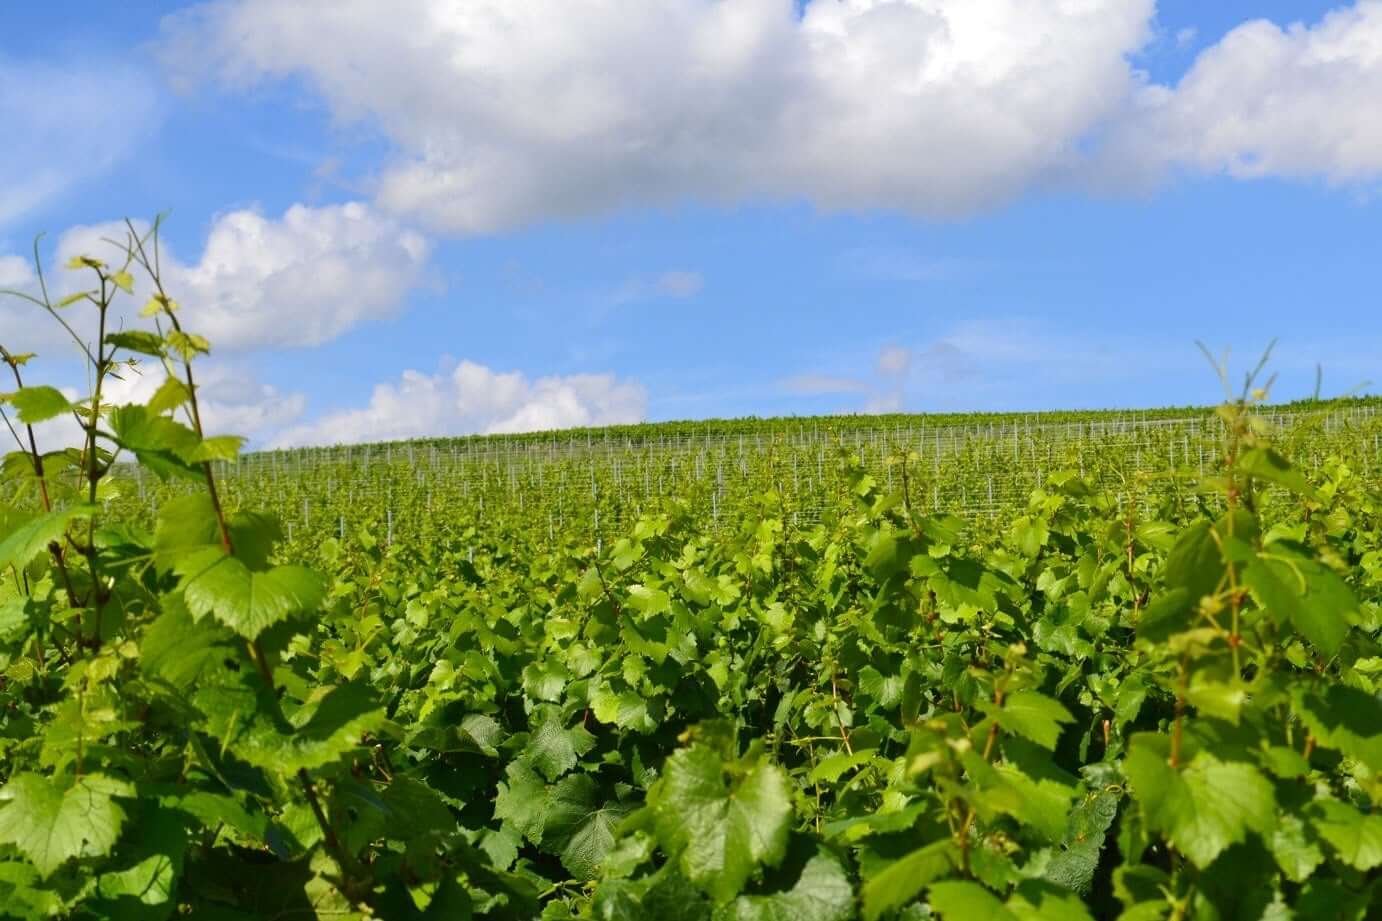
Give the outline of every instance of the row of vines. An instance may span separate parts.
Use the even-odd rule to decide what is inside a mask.
[[[976,518],[934,498],[938,476],[988,477],[982,466],[936,465],[918,445],[895,443],[881,457],[843,444],[810,459],[824,482],[807,517],[778,466],[756,463],[733,493],[649,496],[598,532],[581,512],[556,520],[546,500],[473,503],[413,459],[421,478],[387,463],[367,475],[337,459],[285,477],[284,496],[237,485],[240,440],[203,432],[194,369],[210,347],[160,283],[156,228],[72,265],[90,284],[65,302],[34,296],[35,316],[98,331],[76,340],[90,364],[91,392],[80,400],[25,378],[29,355],[0,350],[15,387],[0,398],[16,447],[0,469],[0,916],[129,918],[658,919],[693,921],[1378,918],[1382,897],[1382,521],[1370,423],[1273,426],[1251,379],[1204,424],[1217,438],[1202,460],[1115,474],[1128,455],[1062,450],[1021,498]],[[162,381],[146,404],[108,405],[104,383],[139,370]],[[106,319],[137,282],[152,289],[143,329],[106,330]],[[63,417],[81,426],[81,447],[45,447],[33,428]],[[384,469],[385,500],[349,490]],[[392,534],[398,507],[413,509],[426,526]]]

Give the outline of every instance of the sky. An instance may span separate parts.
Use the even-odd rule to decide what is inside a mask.
[[[1273,339],[1277,399],[1310,396],[1320,364],[1326,395],[1378,390],[1382,368],[1382,1],[1240,0],[786,0],[229,0],[117,4],[73,1],[61,4],[0,2],[0,287],[35,292],[34,239],[58,293],[82,283],[60,265],[77,252],[106,256],[120,221],[162,215],[163,276],[187,326],[212,341],[200,380],[209,425],[268,447],[708,417],[1138,407],[1212,402],[1222,394],[1197,340],[1246,369]],[[0,297],[0,345],[41,354],[29,376],[77,389],[85,382],[75,347],[22,300]],[[153,370],[118,382],[115,399],[142,399],[160,382]],[[137,325],[141,289],[118,322]]]

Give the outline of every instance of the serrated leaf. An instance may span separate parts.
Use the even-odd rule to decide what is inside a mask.
[[[1202,751],[1183,768],[1172,768],[1168,762],[1169,743],[1164,737],[1146,733],[1133,736],[1123,768],[1149,827],[1164,834],[1196,867],[1207,868],[1229,845],[1242,842],[1250,830],[1267,835],[1275,825],[1276,805],[1272,784],[1249,764],[1221,761]]]
[[[28,425],[37,424],[71,411],[75,407],[57,388],[49,386],[29,386],[0,396],[0,402],[6,402],[15,407],[19,421]]]
[[[580,725],[567,729],[555,720],[547,720],[534,732],[523,752],[523,758],[550,781],[554,781],[559,777],[575,767],[580,757],[590,751],[595,746],[595,738]]]
[[[325,594],[324,579],[313,571],[301,566],[280,566],[265,572],[250,571],[240,560],[214,549],[185,557],[175,567],[183,579],[183,592],[187,607],[195,620],[209,616],[247,639],[253,640],[266,629],[290,617],[318,608]]]
[[[31,861],[42,877],[49,877],[71,858],[107,855],[114,847],[125,819],[125,811],[113,798],[133,796],[133,789],[126,783],[98,774],[84,776],[67,785],[47,776],[22,772],[12,777],[0,791],[0,842],[12,844]]]
[[[846,752],[839,752],[821,759],[808,775],[808,780],[814,783],[823,781],[830,784],[837,782],[841,776],[866,764],[877,755],[877,749],[869,748],[852,753]]]
[[[996,721],[1003,730],[1026,738],[1048,749],[1054,749],[1059,739],[1062,724],[1072,723],[1075,719],[1062,704],[1038,692],[1027,690],[1013,692],[1005,698],[1001,707],[989,703],[981,704],[981,708]]]
[[[105,342],[112,347],[155,357],[161,357],[165,354],[164,341],[160,335],[146,330],[128,330],[107,334]]]
[[[49,545],[54,542],[60,542],[69,524],[75,520],[90,517],[94,508],[85,504],[40,515],[18,526],[0,544],[0,568],[11,565],[24,566],[41,554],[47,553]]]
[[[246,439],[241,436],[224,435],[205,438],[183,455],[182,459],[189,463],[195,464],[213,461],[232,461],[236,460]]]
[[[1243,572],[1244,582],[1261,604],[1280,621],[1288,621],[1318,648],[1330,656],[1337,654],[1345,639],[1356,616],[1357,604],[1350,589],[1337,575],[1313,560],[1279,554],[1254,560]]]
[[[649,617],[660,613],[664,613],[670,609],[670,596],[663,590],[639,584],[629,587],[629,606],[644,616]]]
[[[162,414],[180,407],[190,399],[190,392],[185,384],[175,376],[166,376],[146,405],[151,412]]]
[[[1251,477],[1280,485],[1297,494],[1310,498],[1316,497],[1316,492],[1300,471],[1290,465],[1288,461],[1274,450],[1267,448],[1249,448],[1239,456],[1236,467],[1238,471]]]
[[[1334,849],[1341,861],[1358,870],[1366,872],[1382,864],[1382,815],[1370,814],[1366,815],[1345,803],[1335,800],[1324,800],[1313,803],[1309,809],[1312,828]]]
[[[764,895],[742,895],[715,913],[715,921],[850,921],[854,916],[854,889],[838,857],[823,848],[807,861],[795,883],[787,891]]]
[[[1342,684],[1331,684],[1320,691],[1296,693],[1293,698],[1296,712],[1320,744],[1337,750],[1363,763],[1373,772],[1382,773],[1382,702],[1376,696]]]
[[[927,845],[895,861],[868,879],[861,888],[864,921],[873,921],[913,901],[927,885],[951,872],[956,860],[955,847],[948,838]]]
[[[973,919],[984,919],[988,921],[1020,921],[995,895],[976,883],[961,881],[947,881],[932,884],[928,892],[928,900],[932,911],[947,921],[969,921]]]
[[[759,864],[776,865],[784,857],[792,815],[790,786],[783,770],[760,759],[736,766],[728,773],[719,752],[708,745],[696,744],[674,753],[666,762],[663,773],[649,793],[649,803],[654,812],[657,835],[664,850],[676,859],[682,873],[721,903],[737,895]]]
[[[222,742],[222,746],[250,765],[291,775],[302,769],[312,770],[336,761],[358,745],[363,735],[379,730],[386,722],[384,709],[371,689],[357,682],[320,690],[315,699],[292,714],[286,725],[273,716],[272,694],[246,661],[235,683],[216,686],[199,686],[192,696],[192,703],[207,716],[207,731]]]

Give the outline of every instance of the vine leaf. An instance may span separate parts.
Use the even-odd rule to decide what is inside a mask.
[[[49,877],[69,859],[108,855],[116,842],[125,819],[125,811],[114,798],[134,796],[133,788],[125,782],[99,774],[86,775],[65,788],[49,777],[33,773],[22,773],[12,777],[0,791],[0,842],[11,843],[31,861],[42,877]]]
[[[759,864],[776,865],[784,858],[792,815],[790,788],[785,772],[760,757],[726,763],[717,749],[701,743],[679,750],[667,759],[663,774],[649,792],[649,802],[654,812],[656,831],[664,851],[675,856],[682,873],[721,903],[736,897]]]
[[[794,885],[788,890],[767,895],[742,895],[715,915],[715,921],[848,921],[855,916],[853,887],[838,858],[823,848],[807,861]]]
[[[56,417],[72,410],[74,405],[56,388],[49,386],[30,386],[8,393],[0,394],[0,402],[6,402],[15,407],[19,421],[27,425],[34,425]]]
[[[324,581],[320,575],[304,567],[292,565],[276,567],[266,572],[251,571],[239,560],[213,549],[190,555],[179,563],[177,569],[184,577],[184,597],[189,611],[195,620],[210,616],[246,639],[253,640],[266,629],[297,614],[315,609],[325,595]]]
[[[1062,704],[1035,691],[1024,690],[1015,692],[1008,696],[1000,707],[990,703],[984,703],[980,705],[998,724],[1003,730],[1026,738],[1049,750],[1055,748],[1061,731],[1061,725],[1073,722],[1074,718]]]
[[[1276,804],[1271,783],[1249,764],[1220,761],[1205,752],[1198,753],[1182,771],[1169,765],[1169,741],[1163,736],[1145,733],[1134,736],[1123,766],[1149,827],[1161,832],[1197,867],[1206,868],[1230,845],[1243,842],[1249,830],[1268,835],[1276,824]]]

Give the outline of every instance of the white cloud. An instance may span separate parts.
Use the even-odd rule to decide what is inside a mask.
[[[34,275],[30,261],[22,257],[10,255],[11,256],[0,256],[0,289],[25,290],[31,287],[35,281]]]
[[[481,233],[635,207],[803,199],[825,209],[894,209],[926,217],[968,214],[1044,185],[1117,186],[1177,169],[1239,177],[1323,178],[1334,183],[1370,183],[1382,176],[1382,122],[1370,115],[1382,91],[1382,0],[1357,0],[1308,25],[1249,21],[1200,51],[1188,73],[1174,86],[1153,84],[1129,62],[1151,41],[1155,0],[813,0],[799,13],[793,0],[406,0],[383,5],[365,0],[216,0],[166,18],[162,56],[175,81],[186,86],[209,74],[239,86],[266,79],[305,78],[339,119],[374,125],[397,152],[377,176],[377,203],[451,233]],[[1187,27],[1171,38],[1182,49],[1203,38]]]
[[[272,439],[276,446],[337,444],[478,433],[494,434],[631,423],[643,420],[648,399],[642,385],[610,375],[549,376],[531,379],[519,372],[500,373],[470,361],[464,361],[435,375],[408,369],[397,382],[377,384],[367,407],[330,413],[311,423],[289,428]]]
[[[306,397],[300,393],[284,393],[274,386],[258,381],[251,370],[222,362],[204,361],[194,365],[198,394],[198,407],[206,435],[242,435],[257,441],[299,420],[306,407]],[[122,379],[110,382],[106,398],[114,404],[147,402],[166,378],[160,367],[121,371]]]
[[[191,331],[206,335],[216,352],[271,347],[318,346],[362,323],[390,316],[399,310],[408,291],[423,282],[430,248],[425,239],[361,202],[315,208],[296,204],[275,220],[250,209],[226,213],[214,219],[203,252],[196,263],[183,263],[165,242],[161,259],[165,289],[183,306],[182,320]],[[124,225],[110,223],[70,228],[59,238],[53,264],[60,267],[74,254],[88,254],[116,263],[119,252],[107,240],[125,238]],[[0,298],[0,341],[13,334],[31,338],[36,347],[50,347],[59,340],[62,330],[31,305],[11,298]],[[110,325],[114,328],[148,325],[135,317],[148,296],[148,284],[135,272],[139,284],[134,297],[120,299],[121,310]],[[67,316],[85,337],[95,339],[93,311],[87,303],[67,308]],[[89,282],[90,275],[57,268],[49,276],[55,291],[67,291]],[[0,259],[0,273],[17,264],[11,256]],[[27,279],[15,269],[20,285]]]
[[[1382,177],[1382,121],[1375,117],[1376,101],[1382,97],[1382,0],[1360,0],[1356,4],[1333,11],[1312,25],[1294,24],[1284,28],[1263,19],[1245,23],[1200,53],[1192,67],[1175,87],[1149,86],[1139,95],[1135,109],[1114,132],[1107,155],[1110,163],[1156,175],[1169,166],[1248,179],[1264,177],[1322,178],[1333,183],[1373,182]]]
[[[74,188],[101,175],[132,154],[138,142],[151,136],[159,116],[157,92],[152,81],[126,64],[105,60],[24,60],[0,55],[0,124],[5,125],[5,139],[0,145],[0,228],[12,224]]]
[[[240,435],[249,439],[251,446],[260,445],[275,433],[299,420],[306,408],[306,397],[299,393],[284,393],[274,386],[260,382],[249,369],[223,362],[204,361],[193,366],[197,384],[200,415],[206,435]],[[102,403],[108,406],[147,402],[167,376],[159,365],[151,362],[136,368],[123,367],[103,385]],[[84,440],[82,429],[71,416],[63,416],[38,425],[35,429],[41,451],[52,450],[60,446],[76,446]],[[63,387],[63,392],[71,401],[83,396],[75,388]],[[177,413],[180,422],[191,424],[181,408]]]
[[[956,215],[1005,200],[1069,165],[1083,139],[1123,105],[1138,81],[1127,59],[1149,40],[1153,0],[816,0],[799,15],[793,0],[465,0],[401,0],[387,5],[361,0],[216,0],[166,19],[162,57],[177,82],[187,85],[209,72],[235,84],[305,75],[339,118],[376,124],[400,152],[379,177],[378,202],[453,233],[489,232],[541,221],[692,200],[806,199],[830,209],[895,208],[922,215]]]

